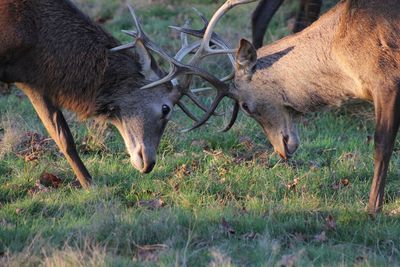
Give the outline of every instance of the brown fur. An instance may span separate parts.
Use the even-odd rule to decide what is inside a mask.
[[[81,12],[69,0],[0,0],[0,81],[16,83],[27,94],[50,134],[63,151],[82,184],[86,186],[90,176],[77,154],[71,134],[59,108],[67,108],[77,113],[81,118],[98,117],[109,119],[121,132],[136,167],[144,172],[151,171],[154,165],[156,149],[168,118],[160,112],[163,105],[173,106],[177,100],[177,93],[170,84],[147,90],[139,90],[140,87],[159,77],[161,73],[151,56],[139,42],[135,54],[127,51],[113,53],[108,50],[118,45],[118,42]],[[151,61],[151,69],[144,69],[145,63]]]
[[[309,27],[299,33],[282,39],[257,51],[258,60],[244,65],[239,62],[236,72],[236,90],[231,93],[241,104],[245,111],[260,123],[277,151],[285,158],[291,157],[299,143],[296,126],[298,114],[316,111],[328,106],[336,106],[351,99],[361,99],[374,102],[376,115],[375,154],[375,174],[370,196],[369,211],[374,214],[381,209],[383,202],[383,194],[385,177],[400,119],[399,87],[400,71],[400,1],[396,0],[353,0],[341,2]],[[254,49],[250,43],[242,41],[238,53],[239,58],[251,58]],[[245,71],[251,63],[255,65],[249,78]]]

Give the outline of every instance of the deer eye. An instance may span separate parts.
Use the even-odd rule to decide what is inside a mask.
[[[164,104],[162,107],[162,110],[163,116],[166,116],[170,113],[171,109],[169,106]]]
[[[247,104],[246,103],[242,103],[242,105],[241,105],[243,110],[248,113],[250,114],[251,113],[249,108]]]

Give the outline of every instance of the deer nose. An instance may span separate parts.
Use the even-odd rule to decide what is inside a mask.
[[[148,163],[143,164],[145,165],[143,169],[140,171],[143,173],[150,173],[153,169],[155,165],[156,162],[154,161],[152,161]]]
[[[152,171],[154,167],[156,162],[155,157],[155,152],[152,151],[154,150],[144,147],[146,146],[142,146],[139,152],[139,156],[141,157],[142,161],[142,167],[140,171],[142,173],[148,173]]]
[[[291,158],[296,151],[299,145],[297,142],[293,142],[290,139],[289,135],[284,135],[283,137],[283,141],[285,153],[285,155],[287,159]]]

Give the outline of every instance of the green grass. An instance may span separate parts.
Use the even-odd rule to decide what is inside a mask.
[[[150,175],[141,175],[131,167],[120,136],[114,129],[106,129],[104,141],[96,141],[93,128],[77,122],[71,114],[67,116],[79,148],[84,141],[90,144],[90,149],[81,150],[82,158],[93,176],[95,185],[88,191],[77,189],[72,185],[74,174],[57,149],[51,146],[40,156],[38,161],[26,162],[11,149],[1,148],[4,153],[0,165],[0,266],[169,266],[173,265],[194,266],[339,266],[398,266],[400,254],[400,186],[399,177],[400,152],[398,142],[391,162],[386,191],[386,203],[382,214],[372,220],[365,212],[373,168],[373,142],[367,142],[367,137],[373,134],[373,121],[370,107],[359,106],[326,113],[310,115],[303,120],[300,126],[302,144],[294,159],[288,163],[281,162],[255,122],[241,115],[233,129],[225,134],[216,132],[223,119],[214,119],[210,125],[184,135],[178,131],[192,123],[178,110],[169,124],[159,149],[157,166]],[[194,17],[188,3],[178,8],[179,1],[148,5],[143,2],[138,11],[150,35],[170,51],[176,51],[178,37],[165,29],[170,24],[182,24],[186,17]],[[20,98],[15,90],[12,95],[0,98],[1,138],[9,131],[17,137],[28,131],[46,134],[27,98]],[[121,16],[107,20],[105,26],[121,39],[126,40],[118,30],[132,27],[127,11],[114,2],[103,0],[83,7],[95,18],[112,14],[121,9]],[[234,43],[241,37],[250,37],[249,20],[253,6],[234,9],[222,22],[223,35]],[[267,39],[278,38],[288,33],[285,23],[296,5],[291,2],[279,12],[269,30]],[[30,192],[43,171],[53,173],[65,180],[60,188],[36,193]],[[140,201],[162,199],[164,206],[155,209],[145,208]],[[208,3],[195,5],[209,16],[218,6]],[[295,187],[287,188],[297,177],[298,183]],[[336,226],[328,225],[332,216]],[[350,182],[346,187],[342,183],[343,178]]]

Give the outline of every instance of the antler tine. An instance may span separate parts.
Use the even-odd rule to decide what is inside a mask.
[[[182,49],[183,48],[188,46],[188,38],[187,34],[183,33],[182,31],[180,35],[182,45]],[[189,20],[186,20],[183,26],[184,27],[188,27],[189,24]]]
[[[178,101],[177,105],[178,105],[185,114],[194,121],[197,122],[198,120],[198,118],[192,113],[190,111],[182,101]]]
[[[202,43],[202,45],[198,51],[198,55],[197,57],[200,58],[202,53],[213,53],[220,52],[217,50],[212,50],[209,45],[213,34],[213,31],[216,25],[223,15],[231,9],[236,6],[242,4],[244,4],[256,1],[257,0],[227,0],[218,10],[213,16],[208,25],[205,31],[204,37]],[[234,53],[237,51],[233,50],[229,51],[223,50],[222,49],[221,53]],[[195,56],[194,58],[196,58],[196,55]]]
[[[230,130],[236,121],[240,107],[240,106],[238,102],[239,101],[235,101],[235,103],[234,107],[230,121],[221,131],[222,132],[226,132]]]
[[[217,23],[224,14],[236,5],[253,2],[256,0],[227,0],[219,9],[213,16],[210,22],[208,23],[204,33],[200,31],[201,34],[204,34],[200,47],[192,58],[189,63],[191,65],[197,65],[202,58],[208,55],[213,54],[218,54],[220,53],[225,54],[234,53],[236,50],[226,49],[212,49],[210,46],[210,40],[215,41],[215,33],[212,32]],[[185,132],[190,131],[199,127],[205,123],[212,115],[215,111],[219,104],[225,96],[227,96],[229,91],[221,90],[217,86],[218,93],[209,110],[202,119],[190,128],[183,131]],[[238,103],[235,103],[235,105],[230,122],[225,128],[224,131],[226,131],[230,129],[236,120],[239,109]],[[190,76],[186,76],[182,84],[183,88],[189,87],[192,77]],[[224,42],[220,42],[220,47],[228,47]],[[224,79],[227,80],[231,79],[234,76],[230,75]],[[193,33],[193,29],[186,32],[189,34]],[[231,63],[234,64],[234,60],[231,55]],[[181,30],[181,28],[176,28],[174,29]],[[220,82],[224,84],[221,80]]]
[[[197,106],[205,112],[209,111],[208,110],[207,107],[204,106],[192,92],[188,91],[189,92],[185,92],[184,95],[185,95],[197,105],[195,106]],[[216,111],[213,115],[219,116],[223,116],[225,114],[223,113],[216,113]]]
[[[219,90],[218,94],[212,104],[210,108],[207,112],[201,119],[200,121],[199,121],[191,127],[181,131],[184,133],[191,131],[201,126],[206,123],[213,114],[217,108],[219,104],[226,95],[227,97],[227,94],[225,93],[221,93]]]
[[[174,58],[179,61],[182,61],[185,56],[195,50],[199,47],[201,42],[196,42],[189,46],[187,33],[181,32],[181,48],[177,53]],[[205,112],[207,111],[207,109],[195,95],[191,93],[186,90],[183,94],[189,97],[189,99],[193,101],[193,103]],[[183,111],[190,117],[193,119],[194,118],[193,114],[188,114],[189,110],[185,107],[180,106]],[[185,27],[189,26],[189,21],[187,20],[186,19],[184,26]],[[221,116],[224,114],[216,113],[213,115]],[[198,121],[196,117],[195,121]]]
[[[198,15],[200,17],[204,24],[203,29],[205,30],[208,26],[209,22],[206,18],[203,13],[200,12],[197,8],[193,7],[192,8]]]

